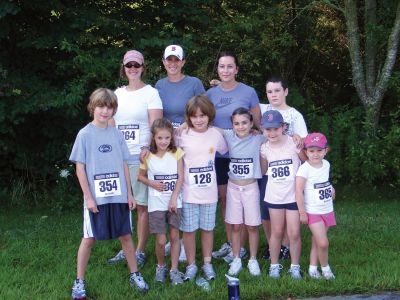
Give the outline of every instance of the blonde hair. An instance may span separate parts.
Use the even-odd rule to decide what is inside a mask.
[[[89,103],[87,106],[88,111],[91,117],[93,117],[94,111],[96,107],[102,107],[106,106],[113,109],[113,114],[114,116],[117,110],[118,106],[118,104],[117,97],[114,92],[106,88],[99,88],[92,92],[92,93],[89,98]]]
[[[187,102],[185,112],[185,120],[189,127],[193,128],[194,127],[190,119],[190,117],[195,115],[198,108],[204,114],[208,116],[209,120],[208,126],[210,126],[215,117],[216,112],[213,104],[206,95],[198,95],[193,97]]]

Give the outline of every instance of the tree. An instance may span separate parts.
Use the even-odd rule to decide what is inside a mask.
[[[359,24],[359,18],[357,0],[343,0],[344,4],[341,8],[336,1],[323,1],[343,12],[346,21],[348,44],[348,48],[351,60],[352,70],[352,80],[358,95],[364,107],[366,115],[365,121],[366,129],[368,134],[375,135],[379,122],[380,113],[383,100],[396,60],[398,49],[400,33],[400,1],[390,2],[396,9],[394,21],[386,42],[381,41],[382,35],[385,31],[379,23],[377,17],[378,8],[375,0],[365,0],[364,9],[364,31],[360,33]],[[389,5],[384,1],[380,1],[381,5]],[[386,50],[384,50],[384,45],[386,45]]]

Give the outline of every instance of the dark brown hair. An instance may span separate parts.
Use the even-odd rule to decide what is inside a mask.
[[[157,153],[157,148],[155,140],[155,136],[158,130],[164,129],[170,132],[171,136],[171,141],[168,147],[168,151],[170,151],[173,153],[175,153],[177,149],[174,138],[173,129],[173,127],[169,120],[165,118],[155,119],[151,127],[151,131],[152,137],[150,145],[150,152],[154,154]]]

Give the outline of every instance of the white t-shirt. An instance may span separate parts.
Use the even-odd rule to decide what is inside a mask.
[[[163,157],[159,157],[151,153],[145,160],[144,164],[140,164],[140,168],[147,171],[148,178],[151,180],[157,180],[165,182],[166,187],[165,191],[161,192],[149,187],[148,198],[148,212],[159,211],[167,211],[173,190],[174,190],[178,177],[177,164],[178,160],[183,157],[184,153],[179,147],[175,153],[170,152],[166,152]],[[182,208],[182,197],[180,192],[177,199],[177,208]]]
[[[147,85],[142,88],[134,91],[128,91],[125,86],[117,89],[115,92],[118,98],[118,108],[114,118],[117,128],[122,132],[128,147],[131,156],[128,162],[130,164],[138,164],[138,157],[142,146],[148,146],[150,141],[150,126],[148,116],[148,110],[155,109],[162,109],[162,103],[157,90],[149,85]]]
[[[299,167],[296,177],[302,177],[306,179],[304,191],[304,201],[306,212],[312,214],[325,214],[329,213],[333,211],[333,202],[332,195],[333,189],[329,179],[330,163],[323,159],[321,168],[316,168],[310,165],[307,161]]]
[[[288,124],[287,133],[287,135],[292,136],[294,135],[292,134],[297,134],[302,138],[306,137],[308,133],[307,130],[306,124],[304,118],[300,112],[295,109],[296,108],[290,107],[289,109],[283,110],[275,109],[271,104],[261,105],[262,110],[262,114],[263,114],[267,111],[271,110],[275,110],[279,111],[282,115],[284,122]]]

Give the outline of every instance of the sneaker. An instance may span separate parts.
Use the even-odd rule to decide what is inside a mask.
[[[222,259],[229,264],[232,262],[235,257],[234,256],[232,250]],[[240,252],[239,256],[242,260],[243,259],[247,256],[247,250],[244,248],[240,248]]]
[[[321,277],[321,275],[319,271],[318,272],[318,268],[317,270],[312,270],[314,271],[309,270],[308,272],[309,276],[313,279],[320,279]]]
[[[206,280],[210,280],[215,279],[216,275],[215,270],[214,272],[213,265],[210,263],[205,263],[202,267],[203,272],[206,279]]]
[[[267,246],[264,250],[262,255],[262,259],[266,260],[270,260],[270,256],[269,247]]]
[[[291,266],[288,272],[290,273],[292,279],[298,280],[302,279],[302,277],[301,273],[300,266],[296,265],[297,266]]]
[[[280,250],[279,259],[280,260],[285,260],[290,259],[290,252],[289,247],[284,246],[282,245]]]
[[[195,264],[191,264],[186,267],[186,271],[184,275],[183,280],[186,281],[193,280],[195,277],[197,273],[198,268],[197,267]]]
[[[322,273],[323,277],[327,280],[331,280],[335,279],[335,277],[332,271],[330,269],[326,271],[322,271]]]
[[[146,258],[145,253],[137,251],[136,252],[136,260],[139,267],[143,267],[146,262]]]
[[[257,276],[261,275],[261,271],[257,260],[253,258],[248,261],[248,269],[251,275],[253,276]]]
[[[184,245],[182,240],[180,240],[180,252],[178,260],[180,262],[186,262],[187,260],[186,254],[185,252]]]
[[[229,267],[228,273],[230,276],[234,276],[238,274],[242,268],[242,262],[240,258],[237,257],[233,259],[233,260],[230,264],[230,269]]]
[[[227,242],[223,244],[219,250],[215,251],[212,252],[212,257],[215,258],[222,258],[229,254],[229,253],[232,249],[230,244],[231,243]]]
[[[125,255],[123,251],[124,250],[120,250],[115,256],[107,261],[108,264],[115,264],[122,261],[126,259]]]
[[[137,289],[142,292],[146,292],[149,290],[149,286],[148,285],[145,281],[140,272],[135,272],[130,274],[129,282],[131,286]]]
[[[272,278],[279,278],[280,276],[280,270],[283,268],[282,265],[278,264],[273,266],[272,265],[270,266],[269,275]]]
[[[76,279],[71,290],[71,293],[72,299],[78,300],[82,299],[86,299],[86,291],[85,284],[86,284],[85,280],[80,279]]]
[[[161,266],[157,265],[156,270],[155,280],[158,282],[164,283],[166,278],[167,269],[165,265]]]
[[[166,243],[164,251],[165,251],[165,257],[169,256],[170,255],[171,247],[171,243],[169,242],[167,243]]]
[[[176,269],[172,269],[174,270],[170,270],[169,276],[170,276],[171,283],[174,285],[182,284],[184,282],[183,279],[184,274],[180,272]]]

